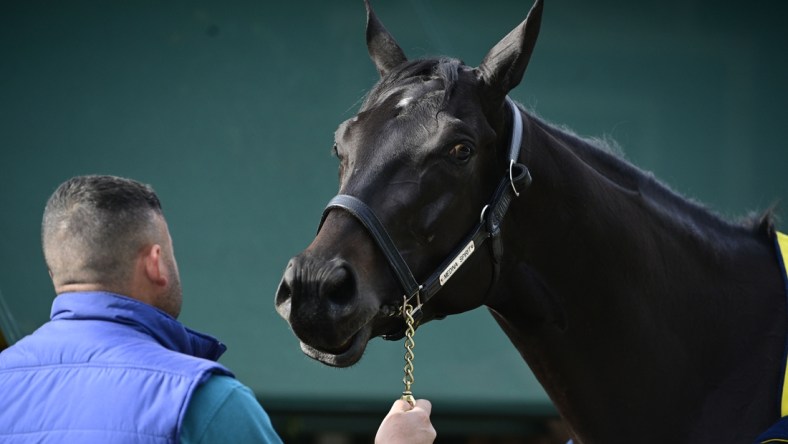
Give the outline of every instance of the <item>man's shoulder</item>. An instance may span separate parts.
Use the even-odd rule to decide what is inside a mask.
[[[199,423],[204,423],[225,415],[233,416],[238,415],[248,416],[252,411],[266,415],[251,389],[233,377],[219,374],[213,374],[202,384],[196,389],[189,403],[187,417],[197,419]]]
[[[203,384],[198,387],[193,396],[193,401],[203,402],[208,404],[225,402],[230,397],[250,397],[255,400],[253,393],[247,386],[231,376],[215,374],[206,380]]]
[[[181,434],[181,443],[239,442],[262,443],[282,443],[271,425],[269,417],[257,400],[252,390],[239,381],[231,377],[222,375],[213,375],[195,391],[186,413]]]

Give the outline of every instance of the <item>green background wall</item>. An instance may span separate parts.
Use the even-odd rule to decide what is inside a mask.
[[[100,173],[128,176],[154,185],[163,201],[176,247],[185,294],[182,322],[222,338],[231,347],[223,359],[267,407],[342,411],[352,405],[371,405],[382,413],[401,390],[402,344],[375,340],[359,366],[346,370],[328,369],[304,357],[286,323],[275,314],[272,297],[287,260],[311,242],[324,204],[336,192],[336,162],[329,153],[336,124],[353,115],[365,92],[377,79],[364,45],[364,12],[361,0],[280,2],[226,1],[49,1],[11,0],[0,3],[0,290],[21,331],[28,334],[47,319],[53,293],[39,247],[39,219],[47,197],[62,180],[77,174]],[[548,120],[564,124],[583,135],[615,139],[627,159],[658,176],[681,193],[705,203],[725,217],[736,218],[788,198],[788,148],[783,136],[788,118],[788,4],[781,1],[743,2],[724,0],[621,1],[547,0],[540,40],[523,83],[511,95]],[[551,414],[549,401],[517,354],[483,309],[425,326],[417,335],[415,394],[433,399],[440,408]],[[527,15],[529,1],[375,0],[377,13],[410,57],[447,54],[477,65],[489,48]]]

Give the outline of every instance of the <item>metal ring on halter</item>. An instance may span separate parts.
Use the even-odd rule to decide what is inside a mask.
[[[488,210],[490,205],[488,204],[483,207],[483,208],[480,215],[479,222],[480,224],[484,223],[484,219],[486,211]]]
[[[509,175],[510,183],[516,197],[519,197],[519,192],[515,186],[513,178],[513,168],[512,168],[515,162],[514,159],[510,159],[509,170]]]
[[[416,301],[415,305],[411,304],[414,313],[422,308],[421,293],[424,287],[423,285],[419,285],[419,287],[415,294],[413,296],[415,296]],[[410,299],[406,298],[406,300],[409,304],[412,298],[412,297]]]

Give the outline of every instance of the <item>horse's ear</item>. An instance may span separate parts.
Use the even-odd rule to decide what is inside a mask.
[[[364,0],[367,13],[366,36],[367,45],[369,54],[381,76],[381,77],[399,65],[407,60],[403,51],[395,40],[378,19],[374,13],[368,0]]]
[[[508,92],[519,84],[525,72],[536,42],[540,28],[543,6],[543,0],[536,0],[524,21],[507,35],[490,50],[476,70],[479,78],[482,82],[485,89],[485,97],[496,103],[501,103]]]

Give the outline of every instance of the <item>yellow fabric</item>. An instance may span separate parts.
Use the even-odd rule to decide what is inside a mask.
[[[783,268],[787,266],[788,262],[788,235],[784,234],[780,232],[777,232],[777,237],[778,243],[780,247],[780,253],[782,258],[782,262]],[[787,270],[784,268],[783,270],[784,274]]]
[[[783,277],[788,280],[788,271],[786,267],[788,263],[788,236],[777,231],[778,254],[780,254]],[[786,365],[786,372],[784,376],[781,409],[781,416],[783,417],[788,416],[788,365]],[[788,289],[788,282],[786,282],[786,286]]]

